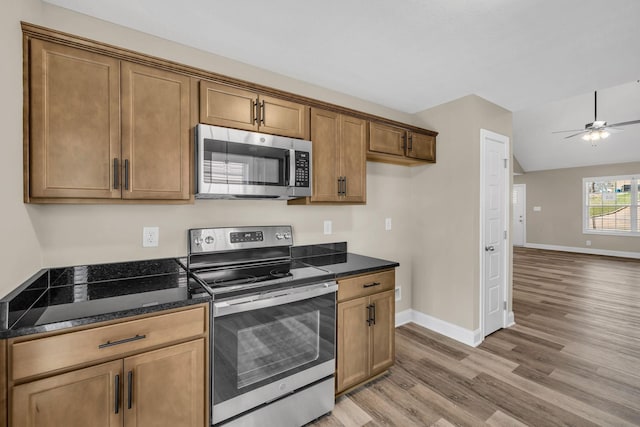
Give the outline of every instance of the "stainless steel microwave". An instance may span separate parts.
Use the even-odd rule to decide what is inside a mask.
[[[290,199],[311,196],[312,157],[310,141],[214,126],[198,124],[196,128],[196,198],[205,199]]]

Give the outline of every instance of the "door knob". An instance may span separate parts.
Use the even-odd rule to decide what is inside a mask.
[[[494,246],[486,246],[485,249],[485,251],[489,252],[493,252],[495,250]]]

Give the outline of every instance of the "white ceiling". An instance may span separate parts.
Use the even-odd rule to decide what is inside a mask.
[[[615,135],[598,147],[600,155],[561,148],[573,144],[549,135],[552,130],[583,127],[593,116],[592,90],[602,90],[601,117],[609,122],[640,119],[638,112],[627,118],[630,107],[612,100],[622,118],[608,116],[604,89],[637,80],[640,76],[640,1],[636,0],[358,0],[180,0],[44,0],[50,3],[331,89],[402,111],[413,113],[470,94],[475,94],[514,112],[514,151],[526,171],[587,164],[614,162],[604,154],[619,137]],[[639,128],[635,140],[635,160],[623,155],[625,161],[640,160],[640,132]],[[631,135],[640,124],[628,128],[624,136]]]

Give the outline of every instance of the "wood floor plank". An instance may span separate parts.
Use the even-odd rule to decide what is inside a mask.
[[[323,427],[432,426],[438,427],[463,426],[554,426],[559,425],[640,427],[640,260],[558,252],[514,247],[513,268],[513,307],[516,323],[512,328],[497,331],[486,338],[480,346],[472,348],[412,323],[396,328],[396,363],[387,375],[366,386],[352,391],[339,400],[334,412],[310,424]]]

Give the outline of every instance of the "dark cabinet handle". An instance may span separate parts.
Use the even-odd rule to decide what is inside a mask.
[[[128,409],[132,409],[132,390],[133,372],[129,370],[128,375],[128,390],[127,395],[128,393],[127,400],[127,405]]]
[[[376,306],[374,302],[371,306],[372,308],[372,322],[374,326],[376,323]]]
[[[126,159],[124,161],[124,186],[125,190],[129,190],[129,161],[130,160]]]
[[[146,337],[146,335],[138,335],[138,334],[133,337],[126,338],[121,340],[113,341],[108,341],[105,343],[99,345],[98,348],[101,349],[126,343],[143,339],[147,338]]]
[[[402,136],[402,147],[400,147],[404,150],[406,147],[406,134]]]
[[[260,105],[261,110],[260,113],[260,120],[263,126],[265,123],[265,101],[263,100]]]
[[[347,177],[343,177],[343,195],[346,196],[347,196]]]
[[[337,191],[339,197],[342,193],[341,192],[341,179],[343,178],[339,177],[338,176],[337,182],[338,186]]]
[[[370,305],[369,305],[365,308],[367,308],[367,322],[368,326],[371,326],[372,321],[372,317],[371,310],[372,306]]]
[[[114,413],[117,414],[119,413],[120,399],[120,376],[118,373],[116,376],[115,374],[114,387],[115,390],[114,393],[115,394],[114,399],[115,403],[114,408]]]
[[[412,135],[410,135],[409,138],[409,143],[408,150],[410,150],[411,152],[412,148]]]
[[[257,100],[253,103],[254,111],[254,123],[258,123],[259,118],[258,115],[258,102]]]
[[[372,283],[371,283],[363,285],[363,288],[366,288],[373,287],[381,285],[381,283],[379,282],[374,282]]]
[[[118,158],[114,158],[113,161],[113,176],[114,174],[113,183],[113,189],[118,189],[119,187],[119,175],[118,162]]]

